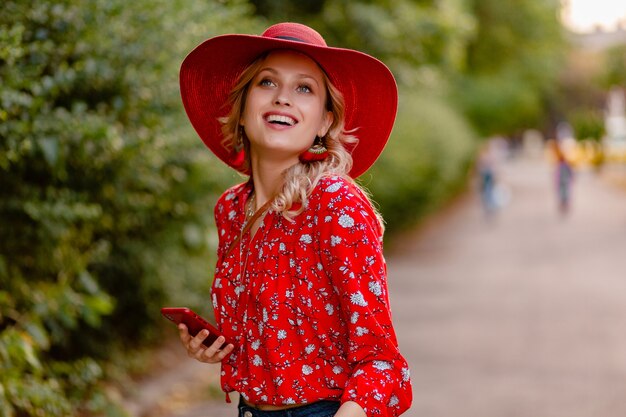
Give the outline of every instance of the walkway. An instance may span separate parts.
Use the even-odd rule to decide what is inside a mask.
[[[512,192],[512,201],[490,222],[485,221],[476,198],[470,195],[426,226],[406,237],[387,255],[392,308],[402,351],[410,362],[414,386],[414,405],[405,417],[620,417],[626,415],[626,241],[626,192],[609,186],[591,173],[579,173],[575,185],[573,210],[568,218],[560,218],[556,213],[549,167],[539,161],[517,160],[504,167],[500,175]],[[172,395],[156,394],[162,405],[142,415],[154,417],[226,417],[235,415],[233,405],[226,405],[215,391],[218,368],[199,367],[181,355],[187,373],[182,381],[179,377]],[[190,397],[199,390],[206,393],[213,389],[213,401],[198,402]]]
[[[406,417],[592,417],[618,417],[626,415],[626,258],[626,192],[609,186],[592,173],[579,173],[575,184],[573,209],[568,218],[559,218],[556,213],[549,166],[537,161],[519,160],[504,167],[501,176],[512,192],[512,201],[491,224],[485,223],[478,203],[473,198],[457,207],[444,221],[424,230],[389,260],[389,276],[395,320],[402,350],[412,365],[415,400]]]

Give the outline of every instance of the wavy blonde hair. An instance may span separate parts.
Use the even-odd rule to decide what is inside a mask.
[[[342,94],[331,82],[324,70],[320,67],[326,89],[326,110],[332,112],[333,120],[327,134],[322,138],[324,145],[328,150],[329,155],[325,160],[306,163],[300,162],[284,171],[284,183],[282,188],[271,204],[270,209],[281,214],[290,221],[305,209],[309,196],[320,180],[325,177],[334,175],[342,177],[358,187],[371,204],[369,193],[358,185],[349,175],[353,163],[352,156],[346,149],[346,145],[356,145],[358,139],[345,129],[345,102]],[[245,154],[245,162],[241,170],[250,171],[250,143],[240,123],[245,107],[249,88],[252,81],[260,70],[266,58],[273,51],[268,51],[260,56],[243,71],[234,87],[230,92],[227,103],[232,107],[228,116],[221,118],[223,138],[222,145],[230,151],[243,146]],[[384,224],[381,214],[374,208],[382,230]],[[292,210],[293,205],[297,202],[301,203],[301,207]]]

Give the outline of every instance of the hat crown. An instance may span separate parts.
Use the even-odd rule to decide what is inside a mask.
[[[288,22],[275,24],[266,29],[261,36],[263,37],[295,41],[326,47],[327,45],[322,36],[315,30],[303,24]]]

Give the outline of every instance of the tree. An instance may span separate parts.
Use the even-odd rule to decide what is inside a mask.
[[[555,0],[519,0],[508,2],[493,0],[469,0],[470,8],[477,22],[476,36],[468,43],[467,64],[463,77],[458,80],[455,96],[481,133],[487,135],[496,133],[511,134],[530,127],[544,127],[548,98],[555,87],[555,82],[562,66],[565,44],[562,27],[558,18],[560,3]]]
[[[604,74],[602,74],[602,79],[605,89],[607,90],[614,86],[619,86],[626,87],[626,45],[620,45],[610,48],[605,53],[605,57]]]
[[[324,0],[301,0],[297,1],[289,0],[251,0],[251,4],[254,5],[256,14],[273,19],[284,21],[292,19],[295,15],[302,17],[313,15],[321,12],[325,5],[326,1]]]

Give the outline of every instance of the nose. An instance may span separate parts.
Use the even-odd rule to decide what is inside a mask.
[[[274,102],[274,104],[283,106],[287,106],[291,105],[291,103],[289,95],[289,91],[286,88],[282,87],[284,88],[279,88],[276,90],[276,94]]]

